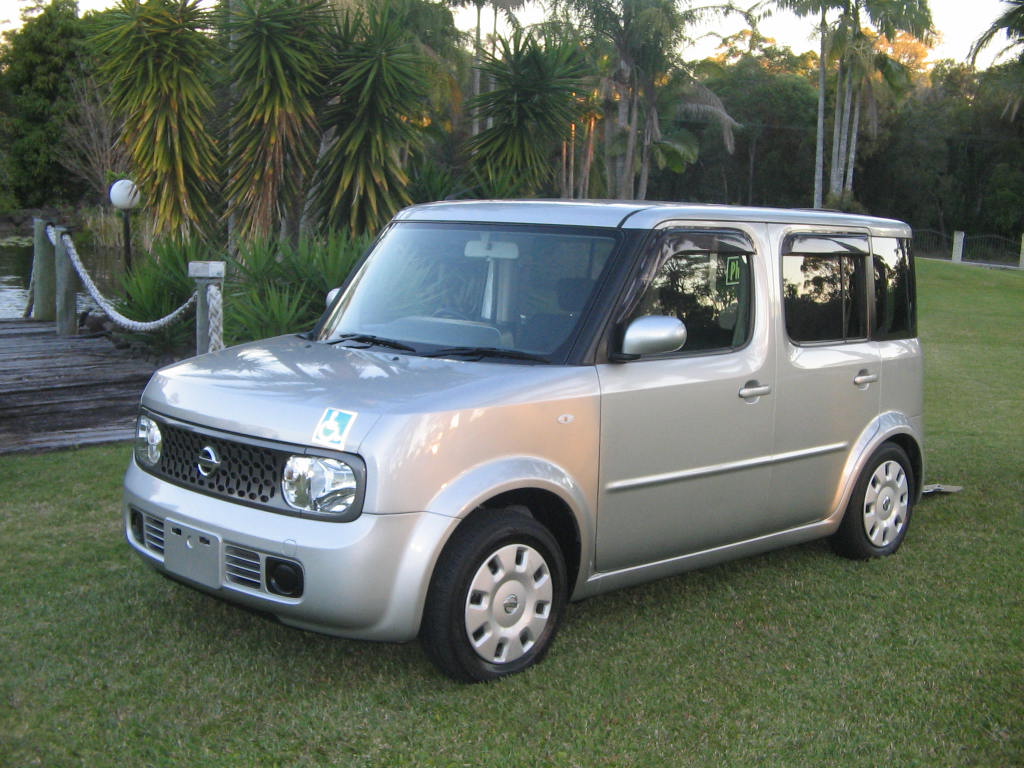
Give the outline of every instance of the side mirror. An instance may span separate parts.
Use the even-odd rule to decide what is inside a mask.
[[[326,296],[326,307],[329,308],[333,303],[338,294],[341,290],[341,287],[336,287],[328,292]]]
[[[615,362],[635,359],[643,355],[663,354],[676,351],[684,346],[687,336],[685,325],[681,320],[675,317],[650,315],[637,318],[631,322],[624,333],[620,353],[611,357]]]

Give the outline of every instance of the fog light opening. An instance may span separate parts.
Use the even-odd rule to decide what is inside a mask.
[[[267,557],[266,562],[266,587],[271,593],[285,597],[296,598],[301,596],[303,592],[303,571],[301,565],[293,561]]]
[[[140,544],[145,544],[144,533],[144,526],[142,514],[137,510],[132,509],[130,512],[130,527],[134,540]]]

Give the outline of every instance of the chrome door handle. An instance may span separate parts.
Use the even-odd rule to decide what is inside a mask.
[[[739,391],[738,396],[742,399],[752,399],[770,394],[771,390],[771,385],[762,385],[755,380],[746,383]]]
[[[879,378],[878,373],[871,373],[866,370],[862,370],[854,377],[853,382],[856,386],[861,387],[877,382]]]

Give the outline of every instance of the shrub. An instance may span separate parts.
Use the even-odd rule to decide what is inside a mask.
[[[138,321],[153,321],[170,314],[188,299],[195,290],[195,284],[188,276],[188,261],[211,259],[207,246],[196,240],[181,242],[167,240],[156,243],[150,255],[139,254],[131,271],[126,274],[123,282],[124,296],[118,308],[125,316]],[[120,331],[118,335],[143,348],[147,354],[157,358],[180,357],[189,353],[193,347],[195,335],[194,312],[193,308],[179,319],[159,330],[147,332]]]

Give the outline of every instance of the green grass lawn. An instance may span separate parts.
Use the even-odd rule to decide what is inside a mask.
[[[1020,381],[1024,368],[1024,274],[924,261],[920,266],[921,330],[927,351],[927,481],[964,485],[962,494],[928,499],[918,507],[906,542],[897,556],[864,563],[839,559],[822,542],[796,547],[574,604],[549,658],[536,668],[493,685],[461,686],[438,675],[415,644],[387,645],[333,639],[289,628],[162,579],[137,559],[122,540],[119,498],[127,445],[0,459],[0,765],[87,766],[428,765],[455,766],[1019,766],[1024,764],[1024,467],[1024,422]]]

